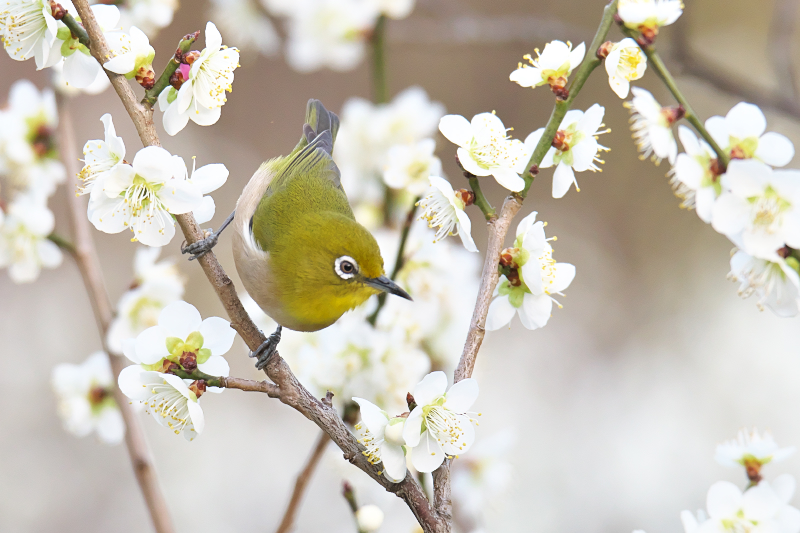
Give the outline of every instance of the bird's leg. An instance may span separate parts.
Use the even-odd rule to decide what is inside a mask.
[[[235,209],[223,223],[219,230],[215,232],[209,229],[210,233],[207,237],[192,244],[186,246],[181,249],[182,253],[192,255],[189,259],[190,261],[197,259],[210,251],[217,243],[219,236],[226,227],[233,221],[235,214]]]
[[[266,341],[259,346],[256,350],[249,355],[249,357],[257,358],[256,365],[255,365],[258,370],[262,370],[266,365],[271,357],[276,351],[281,338],[282,326],[278,325],[275,331],[268,337]]]

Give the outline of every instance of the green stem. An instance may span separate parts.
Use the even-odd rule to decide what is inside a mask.
[[[52,242],[69,253],[74,255],[76,252],[76,248],[74,244],[56,233],[51,233],[47,238]]]
[[[474,204],[480,209],[487,221],[490,221],[497,218],[496,211],[483,194],[480,187],[479,178],[475,177],[470,177],[468,180],[473,193],[475,194]]]
[[[420,197],[416,197],[406,217],[402,230],[396,260],[390,278],[394,280],[405,263],[405,250],[411,227],[414,221]],[[385,304],[387,297],[387,293],[381,293],[378,298],[378,305],[374,312],[368,317],[367,321],[374,327],[378,316],[382,308]]]
[[[388,85],[387,80],[385,50],[385,32],[387,20],[385,15],[381,15],[376,22],[371,39],[372,51],[372,73],[373,95],[376,104],[383,104],[389,101]]]
[[[153,87],[145,92],[145,95],[141,103],[151,109],[155,104],[160,94],[170,83],[170,79],[181,64],[181,56],[190,51],[191,46],[195,42],[199,35],[199,31],[192,34],[188,34],[181,40],[175,53],[166,66]]]
[[[83,27],[73,16],[68,13],[66,13],[62,19],[62,21],[70,30],[73,36],[77,38],[79,42],[88,48],[90,48],[90,39],[87,32]]]
[[[557,100],[555,106],[541,138],[534,151],[528,163],[526,168],[530,169],[540,164],[549,149],[560,124],[575,98],[594,69],[601,64],[602,60],[598,58],[596,52],[605,41],[617,10],[617,0],[612,0],[604,9],[601,21],[593,40],[587,49],[587,56],[581,64],[572,74],[569,89],[569,95],[565,101]],[[519,194],[522,198],[526,196],[535,176],[528,171],[524,176],[525,186]]]
[[[219,387],[221,386],[219,377],[206,374],[196,368],[193,372],[188,372],[182,369],[174,369],[169,372],[183,379],[204,380],[208,386],[214,386]]]
[[[690,123],[715,152],[724,169],[731,158],[722,149],[709,133],[706,129],[681,91],[678,87],[676,82],[664,63],[660,56],[653,46],[640,46],[647,57],[650,65],[655,71],[684,110],[685,114],[684,118]],[[636,39],[637,35],[635,31],[628,29],[630,28],[621,27],[622,32],[627,36]]]

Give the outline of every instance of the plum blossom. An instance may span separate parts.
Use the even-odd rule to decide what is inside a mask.
[[[576,67],[583,61],[585,54],[585,44],[581,43],[573,51],[571,43],[555,40],[545,45],[544,50],[540,55],[538,48],[534,50],[538,57],[534,59],[529,55],[523,56],[531,65],[519,64],[518,68],[510,74],[509,78],[523,87],[534,87],[549,84],[553,90],[562,89],[566,86],[567,78]]]
[[[214,23],[208,22],[205,30],[206,46],[201,52],[199,58],[194,61],[184,74],[188,76],[177,91],[172,85],[159,94],[159,107],[164,114],[163,121],[164,127],[168,134],[174,136],[184,128],[190,119],[198,125],[205,126],[215,124],[221,116],[221,108],[226,102],[226,92],[231,92],[235,69],[239,66],[239,51],[235,48],[229,48],[222,44],[222,37]]]
[[[382,524],[384,519],[384,513],[378,506],[370,504],[361,507],[356,511],[355,516],[359,531],[365,533],[372,533],[378,531]]]
[[[741,297],[746,298],[755,293],[758,297],[757,305],[762,311],[766,306],[777,315],[783,317],[792,317],[797,315],[800,302],[800,278],[797,260],[792,258],[785,259],[777,253],[768,258],[756,258],[740,250],[731,257],[731,271],[728,278],[735,282],[740,282],[739,293]]]
[[[24,61],[33,57],[38,70],[52,66],[62,59],[61,50],[62,41],[57,39],[59,26],[64,27],[61,22],[54,20],[49,0],[6,0],[0,11],[0,36],[6,51],[13,60]],[[61,5],[72,7],[68,0]]]
[[[613,91],[621,98],[627,98],[630,88],[630,82],[642,78],[646,70],[647,60],[640,47],[633,38],[626,38],[614,44],[604,62],[609,79],[609,84]]]
[[[625,26],[641,32],[652,41],[658,33],[659,27],[672,24],[679,18],[683,10],[683,2],[679,0],[618,0],[617,13]]]
[[[402,481],[406,474],[406,461],[404,448],[403,429],[406,418],[400,417],[391,417],[377,406],[362,398],[352,397],[353,401],[359,404],[362,422],[354,427],[360,432],[359,442],[365,446],[367,455],[372,464],[383,463],[383,475],[392,482]]]
[[[471,222],[464,209],[473,199],[472,192],[461,189],[455,192],[447,180],[437,176],[429,176],[430,186],[430,192],[418,203],[422,208],[421,218],[427,220],[430,228],[437,228],[434,241],[438,241],[450,235],[459,235],[464,246],[469,252],[478,252],[471,235]]]
[[[441,465],[446,456],[455,456],[467,452],[476,437],[469,411],[476,400],[479,392],[477,381],[472,378],[465,379],[455,384],[447,391],[447,378],[444,372],[438,371],[426,375],[414,389],[412,398],[416,404],[407,419],[402,432],[406,445],[412,447],[411,456],[412,463],[417,470],[424,473],[431,472]]]
[[[83,147],[84,165],[79,174],[82,184],[78,194],[87,194],[92,192],[95,182],[101,181],[115,170],[117,166],[123,164],[126,152],[123,139],[117,136],[111,115],[106,112],[100,119],[104,126],[105,134],[105,140],[90,140]]]
[[[660,105],[649,91],[633,86],[632,91],[634,96],[632,100],[623,104],[631,111],[631,129],[642,159],[650,157],[657,165],[662,159],[666,159],[674,165],[678,154],[678,148],[672,130],[672,125],[683,113],[673,108],[665,108]]]
[[[201,224],[207,222],[212,219],[215,213],[215,203],[212,197],[208,195],[222,186],[227,180],[229,173],[224,164],[211,164],[205,165],[197,169],[196,166],[196,157],[193,156],[192,160],[193,166],[191,175],[187,181],[198,190],[203,196],[200,204],[193,209],[193,213],[197,222]],[[173,156],[177,168],[179,169],[178,174],[184,177],[188,176],[188,171],[182,158],[178,156]]]
[[[363,58],[367,33],[372,29],[378,16],[377,6],[370,2],[362,0],[297,0],[288,11],[286,57],[287,61],[292,68],[300,72],[310,72],[326,67],[338,71],[346,71],[355,68]]]
[[[154,82],[155,71],[154,73],[152,65],[156,50],[150,45],[147,35],[137,27],[132,26],[129,33],[123,32],[107,32],[106,37],[113,57],[103,64],[105,70],[124,75],[129,79],[136,77],[137,81],[141,78],[152,77]]]
[[[33,282],[38,278],[42,268],[56,268],[61,264],[63,257],[61,250],[47,238],[54,228],[54,215],[45,205],[43,200],[27,195],[18,195],[10,205],[0,228],[0,268],[7,267],[10,278],[15,283],[19,284]]]
[[[769,258],[779,249],[787,245],[793,248],[800,248],[800,170],[774,170],[758,160],[732,160],[728,166],[726,174],[722,178],[723,192],[714,204],[712,224],[715,230],[726,235],[744,251],[756,257]]]
[[[228,321],[218,317],[210,317],[204,320],[194,306],[183,301],[177,301],[166,306],[159,315],[158,324],[143,331],[135,338],[128,339],[123,342],[123,351],[126,356],[144,370],[158,371],[171,363],[180,365],[189,372],[196,368],[205,373],[215,376],[227,376],[229,372],[229,365],[223,356],[231,347],[236,334]],[[209,387],[208,391],[221,392],[219,387]]]
[[[447,115],[441,118],[438,127],[444,136],[459,147],[457,153],[460,163],[464,170],[476,176],[493,176],[499,184],[511,191],[518,192],[524,188],[525,181],[518,175],[524,171],[532,152],[521,141],[509,138],[503,122],[493,113],[482,113],[474,116],[471,122],[459,115]]]
[[[185,280],[179,273],[174,260],[170,259],[157,262],[161,249],[141,245],[136,252],[134,263],[134,285],[119,299],[116,315],[110,326],[107,336],[107,342],[110,350],[115,353],[123,353],[123,342],[127,339],[135,337],[146,329],[157,325],[160,313],[168,305],[181,299],[185,289]]]
[[[384,184],[394,189],[402,189],[414,196],[421,196],[429,186],[428,176],[441,176],[442,168],[440,159],[434,155],[436,147],[434,139],[426,138],[415,143],[394,145],[388,149],[387,162],[383,175]]]
[[[111,86],[109,78],[103,70],[99,68],[95,80],[88,85],[84,87],[79,88],[69,84],[64,77],[63,70],[63,61],[52,66],[51,69],[53,86],[59,93],[71,96],[82,94],[96,95],[101,93]]]
[[[783,474],[771,483],[763,481],[743,492],[735,485],[727,481],[719,481],[710,487],[707,498],[708,519],[701,523],[693,523],[691,513],[683,512],[684,525],[697,533],[713,533],[749,531],[779,531],[787,533],[797,533],[800,529],[800,510],[788,504],[795,492],[795,480],[791,475]]]
[[[562,306],[550,295],[559,294],[570,285],[575,275],[575,267],[567,263],[556,263],[552,256],[553,250],[545,235],[543,221],[535,222],[536,211],[521,220],[517,228],[516,239],[512,248],[504,250],[503,254],[510,271],[502,276],[495,292],[495,298],[490,305],[485,328],[490,331],[500,329],[509,323],[518,312],[522,325],[531,331],[545,326],[550,319],[553,301],[560,307]]]
[[[678,155],[674,166],[671,172],[671,182],[676,195],[683,200],[682,207],[694,208],[703,222],[710,223],[712,218],[712,212],[715,200],[723,192],[720,177],[714,170],[716,155],[711,147],[704,141],[698,139],[691,129],[685,126],[679,126],[678,133],[685,152]]]
[[[113,234],[129,229],[134,233],[133,239],[150,246],[162,246],[170,242],[175,233],[173,215],[186,213],[200,206],[203,194],[201,188],[185,179],[185,166],[177,165],[172,155],[161,147],[149,146],[139,151],[134,158],[132,165],[118,165],[100,181],[95,181],[93,188],[98,190],[92,195],[88,210],[89,219],[98,230]]]
[[[124,439],[125,427],[119,408],[113,397],[114,380],[107,353],[96,352],[80,364],[59,364],[53,370],[51,382],[58,399],[58,411],[66,430],[78,437],[84,437],[94,432],[102,442],[109,445],[118,444]]]
[[[578,110],[571,110],[567,112],[559,128],[553,141],[553,145],[545,155],[539,167],[544,168],[556,166],[553,178],[552,194],[554,198],[563,198],[574,182],[576,190],[580,191],[575,176],[574,171],[582,172],[588,170],[595,172],[601,170],[594,162],[603,163],[597,156],[600,151],[609,151],[597,142],[597,136],[610,130],[599,131],[603,125],[604,108],[596,103],[585,112]],[[532,153],[544,132],[544,128],[540,128],[528,136],[525,140],[525,144]]]
[[[154,371],[148,371],[137,365],[133,365],[123,369],[118,378],[119,386],[123,393],[132,400],[142,402],[147,410],[161,426],[169,427],[175,434],[183,434],[186,441],[191,441],[202,433],[205,423],[203,411],[199,404],[199,399],[205,388],[205,382],[184,380],[173,374],[165,374]]]
[[[782,167],[789,163],[793,157],[795,152],[792,142],[786,136],[773,132],[765,132],[767,124],[764,114],[756,105],[740,102],[731,109],[724,118],[720,116],[715,116],[708,119],[705,124],[706,129],[723,150],[728,153],[732,159],[747,159],[754,158],[762,162],[775,167]]]
[[[77,88],[83,88],[88,87],[95,83],[99,74],[102,70],[99,64],[91,55],[89,49],[76,38],[64,24],[59,27],[56,38],[62,42],[60,53],[64,58],[64,62],[62,75],[65,82]],[[113,5],[98,4],[90,6],[99,26],[104,32],[108,32],[117,26],[120,14],[118,8]],[[76,16],[76,20],[80,22],[80,18]]]
[[[759,468],[767,463],[783,461],[795,453],[796,447],[790,447],[780,448],[769,431],[761,434],[756,430],[741,429],[738,433],[736,439],[727,441],[718,445],[715,454],[715,459],[720,465],[731,467],[737,467],[757,464]]]

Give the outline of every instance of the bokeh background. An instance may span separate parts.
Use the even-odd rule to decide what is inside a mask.
[[[514,467],[511,482],[487,512],[486,531],[624,532],[642,528],[651,533],[681,531],[679,511],[704,507],[707,487],[723,478],[744,486],[744,475],[713,462],[714,446],[744,426],[770,429],[781,445],[800,445],[800,330],[797,319],[782,319],[737,296],[736,285],[726,280],[731,244],[690,212],[680,210],[665,176],[669,166],[639,161],[628,130],[628,115],[599,68],[575,102],[577,108],[603,104],[611,132],[600,139],[609,148],[602,173],[578,175],[582,190],[555,201],[550,196],[551,170],[540,173],[522,212],[537,210],[558,238],[556,258],[577,265],[577,276],[547,327],[531,333],[515,321],[511,329],[488,333],[475,375],[482,386],[477,408],[484,413],[477,439],[510,429],[517,441],[505,459]],[[123,446],[106,447],[92,438],[76,439],[62,430],[49,380],[57,362],[79,362],[101,346],[76,265],[67,258],[60,269],[44,272],[35,284],[19,286],[0,274],[0,342],[4,372],[0,396],[0,532],[143,532],[152,529]],[[451,112],[467,116],[494,109],[519,138],[545,124],[554,101],[546,89],[525,90],[507,79],[522,57],[553,38],[589,43],[604,5],[598,0],[523,1],[421,0],[407,20],[388,23],[388,61],[390,93],[418,84]],[[318,430],[293,410],[261,395],[231,391],[204,403],[207,431],[192,444],[163,430],[147,417],[143,422],[169,506],[179,532],[270,531],[277,527],[297,472],[314,443]],[[367,62],[352,72],[295,73],[282,58],[245,54],[220,122],[211,129],[190,124],[178,137],[161,136],[170,152],[225,164],[232,172],[226,185],[216,193],[216,227],[233,208],[241,189],[261,160],[289,151],[296,143],[306,100],[314,96],[336,111],[351,96],[371,97]],[[687,51],[720,70],[731,87],[764,95],[781,88],[770,59],[775,49],[769,37],[773,3],[739,0],[695,0],[676,24],[663,30],[658,42],[699,116],[723,115],[742,97],[680,70],[679,51]],[[354,524],[339,490],[345,463],[332,448],[311,482],[297,521],[297,532],[353,532]],[[109,111],[131,154],[139,141],[114,92],[96,96],[80,96],[72,102],[79,142],[101,136],[100,115]],[[134,248],[125,236],[94,233],[114,301],[129,285]],[[205,2],[185,0],[170,25],[154,41],[157,68],[182,34],[204,27],[210,8]],[[387,514],[382,532],[412,532],[414,520],[402,502],[378,488],[358,492],[361,503],[378,503]],[[225,315],[198,266],[183,262],[180,270],[189,280],[186,298],[204,315]],[[45,87],[47,75],[0,55],[0,100],[15,80],[25,77]],[[798,118],[765,107],[770,128],[800,144]],[[261,380],[240,340],[229,355],[233,375]],[[440,137],[438,145],[447,176],[458,180],[451,145]],[[767,480],[784,471],[800,476],[800,455],[766,469]],[[664,103],[672,101],[651,71],[640,83]],[[61,193],[51,201],[61,233],[69,231]],[[229,273],[237,281],[228,241],[215,250]],[[485,229],[473,212],[475,243],[485,249]],[[497,205],[504,194],[490,179],[484,189]],[[163,254],[177,256],[179,238]],[[222,31],[226,42],[235,45],[236,38]]]

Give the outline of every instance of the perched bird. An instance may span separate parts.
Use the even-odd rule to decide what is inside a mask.
[[[302,138],[290,155],[269,160],[261,165],[244,189],[233,212],[217,232],[183,250],[198,257],[212,248],[223,229],[233,222],[233,250],[236,267],[245,288],[266,314],[279,324],[278,328],[253,355],[258,357],[257,368],[262,369],[280,341],[281,327],[301,331],[317,331],[333,324],[346,312],[365,302],[369,297],[383,292],[411,299],[407,293],[385,275],[384,264],[377,242],[367,229],[356,221],[340,181],[340,172],[332,158],[333,146],[339,123],[337,115],[328,111],[317,99],[308,101]]]

